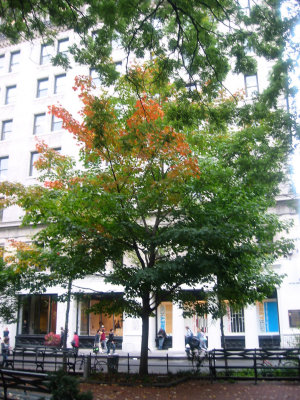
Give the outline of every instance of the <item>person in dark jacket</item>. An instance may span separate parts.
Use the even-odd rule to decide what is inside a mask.
[[[166,337],[166,333],[164,329],[163,328],[159,328],[161,329],[159,330],[157,335],[158,337],[158,349],[161,350],[163,349],[163,345]]]
[[[115,348],[114,337],[114,333],[113,329],[110,329],[109,335],[107,343],[107,354],[111,353],[110,352],[111,347],[113,351],[114,354],[115,352]]]

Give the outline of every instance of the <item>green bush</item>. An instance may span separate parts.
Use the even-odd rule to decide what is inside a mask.
[[[50,400],[92,400],[93,396],[91,392],[80,392],[79,387],[79,383],[76,377],[69,375],[62,370],[58,371],[50,375],[50,380],[49,387],[52,395]]]

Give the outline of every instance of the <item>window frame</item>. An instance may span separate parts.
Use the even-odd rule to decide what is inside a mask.
[[[8,172],[8,163],[9,157],[7,156],[2,156],[4,157],[0,157],[0,181],[3,178],[7,178],[7,173],[6,175],[5,173],[3,177],[3,170],[4,171]],[[5,159],[7,161],[7,165],[6,168],[4,168],[2,167],[2,163]]]
[[[62,94],[64,91],[66,77],[66,73],[62,73],[64,74],[55,75],[54,80],[54,94]],[[58,83],[61,78],[63,83],[62,85],[58,85],[57,83]]]
[[[49,63],[50,63],[52,56],[51,52],[48,54],[44,54],[44,50],[48,48],[52,49],[52,46],[53,45],[44,43],[45,44],[41,44],[40,59],[40,65],[45,65]]]
[[[89,73],[90,79],[91,77],[93,84],[97,87],[95,88],[99,88],[101,85],[101,80],[98,73],[97,72],[95,68],[90,68]]]
[[[12,133],[12,129],[13,119],[8,119],[10,120],[6,120],[2,121],[1,136],[1,141],[6,140],[7,140],[7,135],[11,134]],[[9,130],[5,130],[5,126],[8,124],[11,124],[10,128],[12,128]]]
[[[244,75],[244,79],[246,94],[247,97],[250,98],[254,97],[254,93],[259,94],[259,88],[258,77],[257,73],[249,75]],[[252,78],[250,77],[255,77],[256,79],[256,85],[252,85],[250,87],[247,83],[247,78]],[[257,90],[253,90],[254,87]]]
[[[10,72],[16,72],[17,68],[18,70],[18,65],[20,65],[20,58],[21,52],[22,51],[18,50],[10,53],[9,71]],[[13,60],[15,56],[19,56],[19,58],[17,58],[17,62]]]
[[[5,66],[5,54],[0,54],[0,72],[4,70]]]
[[[40,158],[38,157],[35,160],[35,156],[40,156],[38,155],[41,154],[37,151],[33,151],[31,152],[30,153],[30,161],[29,176],[31,177],[35,177],[37,175],[37,171],[34,165],[33,164]]]
[[[300,328],[300,309],[296,309],[298,310],[288,310],[289,326],[291,328]],[[292,314],[296,314],[295,315],[293,318]]]
[[[52,115],[51,122],[51,131],[54,132],[58,131],[63,129],[62,126],[63,121],[59,118],[54,115]],[[56,128],[56,124],[57,126],[59,122],[61,124],[59,128]]]
[[[245,333],[245,319],[244,308],[236,309],[232,309],[234,308],[230,307],[230,332],[233,333]]]
[[[57,43],[57,54],[67,54],[69,52],[68,47],[65,51],[64,49],[62,50],[59,48],[63,45],[61,44],[67,43],[69,44],[69,38],[67,37],[68,38],[59,39]],[[69,47],[69,45],[67,46]]]
[[[16,93],[16,88],[17,90],[17,85],[11,85],[6,87],[5,101],[5,105],[13,104],[15,101],[16,95],[17,94],[15,94],[15,96],[13,96],[13,101],[10,100],[12,96],[11,97],[11,93],[9,96],[9,92],[12,90],[15,90],[15,93]]]
[[[41,113],[34,114],[33,129],[33,135],[37,135],[42,134],[46,131],[45,130],[46,114],[45,112]],[[44,117],[43,123],[41,124],[42,123],[37,124],[38,118],[40,117]],[[40,131],[39,132],[40,126],[42,130]]]
[[[36,98],[41,98],[46,97],[48,96],[49,84],[49,79],[48,77],[46,78],[41,78],[37,80],[37,85]],[[45,89],[41,88],[40,85],[40,84],[44,82],[47,82],[47,88]],[[46,94],[43,94],[44,93]]]

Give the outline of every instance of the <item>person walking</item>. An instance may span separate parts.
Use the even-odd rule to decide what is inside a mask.
[[[110,329],[109,335],[107,343],[107,354],[110,354],[110,351],[111,347],[113,351],[113,355],[115,352],[115,348],[114,337],[114,333],[113,329]]]
[[[101,348],[100,351],[101,353],[105,351],[106,349],[106,341],[105,328],[103,327],[101,332],[100,341]]]
[[[94,343],[93,352],[97,354],[99,352],[100,348],[100,339],[101,335],[100,333],[100,329],[98,329],[95,335],[94,339]]]
[[[75,330],[74,334],[71,344],[74,350],[76,356],[78,355],[79,343],[79,337],[76,331]]]
[[[65,331],[63,327],[61,327],[60,340],[60,346],[62,349],[64,345]]]
[[[203,328],[199,329],[198,327],[197,338],[199,339],[200,343],[200,348],[206,350],[207,350],[207,339]]]
[[[3,368],[7,367],[8,362],[7,362],[9,354],[10,354],[9,339],[10,338],[6,337],[3,340],[3,342],[1,344],[2,355],[3,359],[2,366]]]
[[[189,327],[190,326],[186,326],[186,333],[185,340],[185,344],[189,344],[190,341],[193,336],[193,333]]]

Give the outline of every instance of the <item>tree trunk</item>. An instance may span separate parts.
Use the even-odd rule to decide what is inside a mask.
[[[142,332],[141,351],[140,366],[139,370],[139,374],[142,375],[147,375],[148,373],[148,349],[149,329],[149,315],[147,314],[142,316]]]
[[[221,337],[221,346],[224,350],[225,352],[226,348],[226,344],[224,332],[224,325],[223,314],[220,318]],[[228,375],[228,364],[227,355],[228,354],[224,353],[225,374],[227,377]]]
[[[63,344],[63,348],[64,350],[68,347],[67,346],[68,329],[69,319],[70,303],[71,299],[72,281],[72,279],[69,279],[68,286],[67,299],[67,303],[65,321],[65,332]]]
[[[224,350],[225,348],[225,340],[224,329],[224,325],[223,314],[220,318],[220,322],[221,338],[221,346]]]
[[[71,297],[72,283],[72,279],[69,279],[68,286],[67,299],[67,303],[65,321],[65,333],[63,343],[63,351],[64,349],[63,356],[63,370],[66,371],[67,369],[67,355],[65,349],[66,351],[67,345],[68,332],[69,318],[70,305]]]

